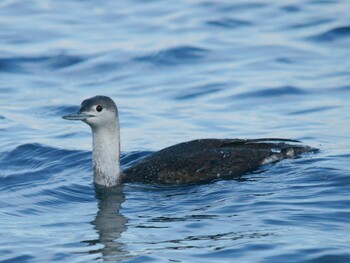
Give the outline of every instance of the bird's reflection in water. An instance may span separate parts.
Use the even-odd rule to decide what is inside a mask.
[[[127,253],[123,248],[123,244],[117,241],[118,239],[127,228],[126,224],[128,220],[119,212],[121,205],[125,199],[121,186],[118,186],[110,188],[95,186],[96,197],[99,201],[98,206],[99,210],[94,221],[91,222],[100,237],[96,240],[92,240],[86,241],[91,245],[102,244],[103,248],[91,251],[89,252],[93,254],[97,253],[102,255],[102,260],[107,261],[119,261],[128,258]]]

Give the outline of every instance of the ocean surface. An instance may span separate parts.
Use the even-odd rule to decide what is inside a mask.
[[[109,1],[2,0],[0,6],[0,262],[95,262],[100,261],[151,262],[350,262],[350,1],[340,0],[247,0]],[[180,142],[200,138],[247,138],[278,137],[296,139],[321,150],[316,154],[308,154],[264,167],[237,180],[216,181],[208,184],[172,187],[142,184],[127,184],[107,190],[94,187],[92,180],[91,155],[91,131],[85,123],[64,121],[61,116],[78,110],[82,100],[95,95],[107,95],[115,100],[119,108],[121,127],[122,165],[127,167],[149,153]]]

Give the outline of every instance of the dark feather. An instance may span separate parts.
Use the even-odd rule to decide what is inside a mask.
[[[137,164],[125,171],[124,182],[139,182],[165,184],[186,184],[202,182],[208,182],[220,178],[237,178],[248,172],[253,171],[263,164],[293,157],[300,154],[310,152],[315,152],[317,149],[302,145],[296,140],[273,138],[264,138],[260,139],[207,139],[195,140],[174,145],[159,151],[147,157]]]

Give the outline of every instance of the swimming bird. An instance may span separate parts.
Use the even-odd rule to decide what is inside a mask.
[[[301,145],[299,140],[269,138],[255,139],[200,139],[179,143],[156,152],[145,158],[135,165],[123,171],[120,164],[120,130],[117,106],[113,100],[106,96],[96,96],[82,101],[79,112],[62,116],[68,120],[79,120],[88,124],[92,130],[92,134],[94,183],[107,187],[111,187],[126,182],[140,182],[170,185],[187,184],[208,182],[219,179],[237,178],[258,168],[262,165],[275,162],[287,158],[292,158],[303,153],[314,152],[318,149],[307,146]]]

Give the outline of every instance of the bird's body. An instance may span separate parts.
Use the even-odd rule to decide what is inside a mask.
[[[78,113],[63,116],[63,118],[71,120],[81,120],[90,125],[93,133],[93,157],[94,183],[109,187],[126,182],[139,182],[171,185],[207,182],[218,179],[236,178],[256,169],[265,164],[296,156],[303,153],[316,151],[316,149],[308,146],[301,145],[299,141],[286,139],[253,139],[249,140],[239,139],[202,139],[185,142],[168,147],[149,156],[123,172],[120,166],[120,143],[118,111],[116,105],[109,97],[97,96],[89,99],[84,100]]]
[[[140,162],[125,171],[124,182],[141,182],[163,184],[171,185],[176,184],[187,184],[204,182],[208,182],[218,179],[223,179],[236,178],[257,169],[261,165],[278,161],[286,158],[290,158],[306,152],[312,151],[314,149],[306,146],[300,145],[298,141],[281,139],[255,139],[251,140],[235,139],[201,139],[182,143],[171,146],[157,152],[147,157]]]

